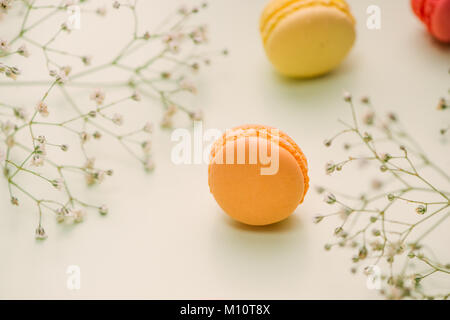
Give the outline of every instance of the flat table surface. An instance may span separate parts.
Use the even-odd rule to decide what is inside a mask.
[[[115,169],[115,174],[97,189],[85,193],[90,199],[108,203],[111,212],[106,218],[92,212],[82,224],[72,227],[58,225],[50,214],[43,217],[49,238],[43,242],[33,240],[37,219],[36,210],[31,203],[16,208],[10,205],[6,184],[3,179],[0,186],[0,298],[86,298],[261,299],[377,299],[380,295],[367,288],[364,274],[350,275],[351,253],[345,250],[324,251],[323,245],[332,238],[335,223],[313,224],[313,216],[330,209],[312,189],[304,202],[288,220],[272,226],[256,229],[234,223],[220,209],[209,192],[206,164],[176,165],[169,160],[174,143],[170,141],[170,132],[157,130],[154,138],[155,172],[147,175],[128,157],[111,148],[103,151],[108,157],[117,155],[116,160],[104,160]],[[394,110],[422,144],[448,168],[450,158],[436,139],[436,129],[443,125],[445,120],[435,109],[438,98],[446,94],[449,84],[450,48],[432,41],[412,12],[407,0],[348,0],[357,21],[357,41],[349,56],[337,70],[323,77],[307,80],[288,80],[276,74],[266,58],[259,35],[259,18],[266,0],[214,0],[201,18],[210,26],[210,48],[228,47],[230,54],[225,58],[216,58],[210,68],[201,71],[197,78],[198,92],[191,104],[204,110],[204,127],[224,130],[244,123],[260,123],[277,127],[288,133],[301,147],[308,158],[312,186],[332,183],[351,189],[351,182],[325,175],[324,163],[335,158],[333,151],[324,147],[322,141],[342,128],[337,118],[349,118],[348,109],[342,99],[342,92],[347,89],[356,97],[368,94],[381,110]],[[112,43],[130,32],[126,19],[120,24],[108,25],[108,15],[104,20],[85,18],[81,30],[72,34],[76,39],[86,36],[82,51],[108,51]],[[179,1],[153,1],[141,1],[139,12],[142,21],[160,21]],[[25,101],[33,106],[43,88],[32,88],[33,95],[24,89],[0,86],[2,100]],[[381,7],[381,30],[370,30],[366,27],[367,7],[373,3]],[[81,290],[68,290],[66,272],[69,265],[78,265],[81,271]],[[450,241],[448,232],[441,228],[442,248]],[[94,37],[97,32],[109,32],[115,37],[99,39]],[[358,179],[359,172],[355,169],[353,178]],[[6,32],[1,24],[0,33]]]

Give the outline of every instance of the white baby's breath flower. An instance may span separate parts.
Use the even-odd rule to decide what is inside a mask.
[[[197,110],[189,113],[190,118],[194,121],[201,121],[203,118],[203,114],[202,110]]]
[[[374,122],[375,117],[375,113],[373,111],[369,111],[365,113],[363,117],[363,123],[367,124],[368,125],[372,125]]]
[[[103,181],[106,176],[106,171],[102,170],[97,170],[94,174],[97,181],[99,183],[103,182]]]
[[[207,30],[206,26],[199,26],[199,27],[189,34],[189,35],[195,44],[199,44],[207,42]]]
[[[90,98],[91,100],[95,101],[97,105],[99,105],[103,104],[105,98],[105,94],[103,90],[101,89],[96,89],[91,93]]]
[[[193,71],[198,71],[200,67],[200,64],[196,62],[195,61],[192,65],[191,63],[191,67]]]
[[[7,146],[11,148],[15,145],[15,140],[13,135],[9,135],[8,137],[7,135],[6,142],[5,140]]]
[[[344,101],[349,102],[351,102],[352,98],[352,96],[349,92],[345,91],[344,90],[343,97]]]
[[[324,200],[327,204],[334,204],[336,202],[336,198],[333,193],[329,193],[325,195]]]
[[[370,104],[370,97],[366,96],[362,96],[364,97],[361,97],[361,102],[364,104]]]
[[[61,179],[56,179],[52,181],[52,183],[53,187],[54,187],[58,190],[62,190],[62,189],[64,185],[64,181]]]
[[[61,223],[65,221],[66,215],[68,212],[66,208],[62,207],[63,208],[58,208],[56,211],[56,221],[59,223]]]
[[[163,36],[162,40],[166,43],[175,42],[179,42],[183,40],[185,36],[183,33],[179,32],[170,32]]]
[[[36,240],[43,240],[47,239],[47,234],[45,232],[44,228],[42,226],[38,226],[38,227],[35,232],[35,236]]]
[[[92,61],[92,57],[90,56],[82,56],[81,59],[84,65],[88,66],[91,65]]]
[[[78,4],[79,0],[64,0],[62,5],[65,7],[76,5]]]
[[[2,130],[5,134],[8,134],[15,126],[16,125],[9,120],[8,120],[4,122],[3,122],[1,126]]]
[[[98,139],[97,140],[101,138],[102,136],[101,132],[97,131],[96,130],[93,134],[94,139]]]
[[[19,205],[19,201],[17,197],[12,196],[10,200],[13,205],[17,206]]]
[[[113,4],[113,8],[115,9],[119,9],[120,7],[120,2],[118,1],[114,1]]]
[[[60,27],[61,29],[62,30],[67,32],[68,33],[72,32],[71,31],[71,27],[70,27],[68,22],[63,22]]]
[[[81,209],[76,210],[72,211],[73,217],[75,223],[78,223],[82,222],[86,214],[85,210]]]
[[[318,215],[314,217],[314,223],[317,224],[321,222],[324,218],[324,216],[320,215]]]
[[[112,120],[114,124],[119,125],[119,126],[123,124],[123,116],[120,114],[117,113],[113,115]]]
[[[145,40],[149,40],[151,38],[151,34],[147,31],[146,31],[143,36],[144,41]]]
[[[170,115],[166,114],[163,117],[163,118],[161,122],[161,127],[164,128],[171,128],[173,126],[172,117]]]
[[[444,110],[448,108],[448,106],[447,101],[443,98],[441,98],[438,103],[437,108],[437,110]]]
[[[147,159],[144,163],[144,169],[149,172],[154,170],[155,166],[155,165],[152,159],[151,158]]]
[[[107,206],[105,205],[103,205],[99,207],[99,212],[101,215],[105,215],[108,214],[109,210]]]
[[[13,0],[0,0],[0,14],[4,12],[5,14],[11,6]],[[0,17],[1,19],[1,14]]]
[[[334,172],[336,168],[336,166],[333,161],[328,161],[330,162],[327,162],[325,166],[325,170],[326,174],[330,175],[330,174]]]
[[[48,153],[46,151],[46,147],[45,143],[41,143],[37,144],[35,148],[35,152],[40,155],[44,156]]]
[[[188,91],[195,94],[196,92],[197,94],[197,89],[193,83],[188,80],[185,79],[180,82],[180,88],[184,90]]]
[[[169,104],[167,108],[165,116],[166,114],[169,117],[173,116],[176,112],[177,112],[178,108],[175,104]]]
[[[17,107],[18,108],[14,108],[14,115],[18,118],[22,120],[27,120],[28,118],[28,113],[26,109],[25,108]]]
[[[144,141],[141,145],[143,149],[144,153],[149,153],[151,151],[151,147],[152,145],[151,140],[148,140]]]
[[[100,184],[104,179],[107,174],[105,171],[101,170],[97,170],[90,172],[86,173],[85,177],[87,185],[89,185]]]
[[[5,161],[6,157],[6,153],[1,147],[0,150],[0,162],[1,162]]]
[[[152,133],[153,131],[153,123],[149,122],[148,122],[144,125],[143,130],[144,132],[148,133]]]
[[[175,41],[172,41],[168,43],[168,47],[170,52],[174,54],[176,54],[180,52],[180,47],[179,42]]]
[[[41,116],[46,117],[49,115],[48,107],[47,104],[43,101],[39,101],[36,107],[37,112],[41,115]]]
[[[107,14],[107,10],[106,6],[102,6],[104,7],[100,7],[96,9],[96,13],[100,16],[105,16]]]
[[[39,135],[36,139],[39,143],[44,144],[46,143],[46,139],[45,136],[41,135]]]
[[[0,39],[0,51],[4,51],[5,52],[9,51],[9,46],[8,41],[4,39]]]
[[[141,100],[141,96],[139,92],[135,91],[134,91],[131,97],[131,99],[135,101],[139,101]]]
[[[30,54],[26,46],[27,45],[23,45],[19,47],[17,51],[18,53],[19,54],[25,57],[29,57]]]
[[[183,5],[178,8],[178,13],[182,15],[187,15],[189,12],[189,10],[187,6],[185,5]]]
[[[60,69],[60,70],[66,77],[69,76],[70,73],[72,69],[72,67],[68,65],[64,66],[63,65]]]
[[[65,70],[60,70],[55,76],[55,81],[60,84],[65,84],[67,81],[67,75]]]
[[[87,169],[93,169],[95,166],[95,161],[96,159],[92,157],[90,158],[88,158],[85,163],[84,166]]]
[[[426,206],[422,205],[418,205],[420,206],[416,207],[416,213],[421,214],[419,215],[424,215],[422,214],[426,213],[427,209]]]
[[[36,154],[32,157],[31,165],[34,166],[38,167],[43,165],[44,163],[44,157],[42,155]]]
[[[80,138],[82,143],[85,143],[89,141],[91,136],[89,133],[83,131],[83,132],[80,133]]]
[[[20,69],[18,67],[14,67],[14,66],[12,67],[6,67],[6,70],[4,72],[6,76],[14,80],[16,80],[18,75],[22,74],[21,73]]]
[[[373,181],[372,179],[371,186],[374,190],[378,190],[382,188],[383,184],[383,182],[377,179],[374,179]]]

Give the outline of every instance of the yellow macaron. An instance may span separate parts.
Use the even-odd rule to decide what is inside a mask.
[[[308,169],[306,158],[296,143],[286,134],[274,128],[260,125],[243,125],[228,131],[219,139],[215,142],[211,150],[211,158],[208,179],[210,190],[220,207],[230,216],[240,222],[250,225],[266,225],[278,222],[285,219],[291,215],[300,203],[302,203],[309,186]]]
[[[353,46],[356,37],[355,26],[355,21],[345,0],[271,0],[264,9],[260,21],[260,30],[263,43],[267,56],[274,66],[281,74],[291,77],[312,77],[322,75],[330,71],[339,65]]]

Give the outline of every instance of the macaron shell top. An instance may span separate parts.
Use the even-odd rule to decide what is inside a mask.
[[[258,137],[263,134],[269,136],[273,130],[277,130],[278,140],[280,147],[286,150],[295,158],[304,178],[304,190],[299,203],[302,203],[309,188],[308,165],[306,157],[300,148],[291,137],[282,131],[273,127],[262,125],[256,125],[250,124],[236,127],[233,128],[224,133],[221,138],[216,141],[211,148],[210,163],[213,163],[216,156],[225,146],[228,141],[233,141],[243,137]],[[209,165],[209,174],[212,167]]]
[[[356,37],[353,17],[344,1],[335,0],[327,1],[314,0],[305,0],[289,1],[285,0],[281,2],[276,1],[272,8],[279,8],[271,14],[267,13],[271,10],[266,9],[261,20],[261,33],[267,56],[274,66],[281,74],[292,77],[313,77],[327,73],[341,63],[352,47]],[[285,6],[275,6],[279,3],[285,3]]]
[[[450,42],[450,0],[442,0],[435,4],[432,20],[430,18],[429,27],[434,35],[437,39],[443,42]]]
[[[440,41],[445,42],[450,42],[450,0],[412,0],[411,3],[414,12],[417,16],[427,27],[429,31],[434,37]]]
[[[259,160],[256,164],[216,164],[214,160],[209,166],[209,183],[211,192],[219,205],[226,213],[234,219],[245,224],[258,226],[272,224],[285,219],[293,213],[304,195],[305,189],[304,177],[295,157],[287,150],[269,141],[270,148],[279,148],[279,167],[275,175],[261,175],[260,170],[262,166]],[[255,136],[241,136],[234,139],[235,143],[228,143],[222,148],[216,151],[215,158],[221,157],[232,149],[235,155],[238,149],[244,148],[247,153],[257,146],[268,143],[267,139]]]
[[[418,17],[422,20],[423,14],[423,12],[424,4],[426,0],[411,0],[411,5],[414,12],[417,16]]]
[[[324,6],[336,8],[346,14],[354,23],[355,21],[350,11],[348,4],[343,0],[273,0],[268,3],[263,12],[260,19],[260,31],[263,37],[265,43],[271,32],[282,19],[291,13],[297,10],[315,6]]]

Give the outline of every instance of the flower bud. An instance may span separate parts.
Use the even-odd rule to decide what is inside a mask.
[[[318,215],[319,216],[315,216],[314,219],[314,223],[317,224],[319,223],[323,220],[324,216]]]
[[[100,214],[103,215],[107,215],[109,211],[107,206],[105,205],[103,205],[98,208]]]
[[[331,193],[329,193],[325,196],[324,201],[328,204],[334,204],[336,201],[336,197]]]
[[[425,214],[427,210],[426,206],[422,205],[418,205],[420,206],[416,207],[416,213],[420,214],[421,215]]]

